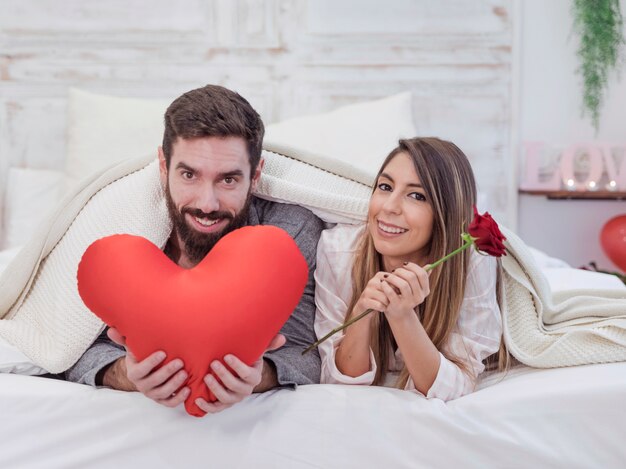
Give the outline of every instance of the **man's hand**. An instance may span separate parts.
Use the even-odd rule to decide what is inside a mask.
[[[103,385],[119,390],[130,391],[139,391],[147,397],[167,407],[175,407],[182,403],[189,395],[190,389],[186,387],[179,389],[187,378],[187,374],[183,369],[183,362],[179,359],[174,360],[158,370],[153,370],[167,357],[163,351],[157,351],[141,361],[137,361],[136,357],[128,349],[126,356],[117,360],[105,371],[102,381]],[[107,334],[111,340],[122,346],[126,345],[125,339],[116,329],[110,328]]]
[[[262,392],[276,386],[276,371],[270,363],[261,358],[250,367],[233,355],[225,355],[224,360],[234,373],[230,372],[223,364],[216,360],[211,363],[212,370],[220,379],[222,384],[211,374],[206,375],[204,382],[218,400],[210,403],[201,398],[196,399],[195,404],[206,413],[217,413],[239,402],[254,392]],[[275,350],[283,346],[286,341],[284,335],[278,334],[272,340],[265,351]]]

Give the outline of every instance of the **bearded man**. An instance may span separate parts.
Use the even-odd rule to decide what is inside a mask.
[[[320,361],[317,351],[305,355],[301,353],[315,338],[313,326],[315,313],[313,272],[315,268],[316,248],[323,225],[320,219],[302,207],[266,201],[251,195],[259,181],[263,165],[261,155],[264,127],[259,115],[242,96],[223,87],[210,85],[185,93],[170,105],[165,114],[165,128],[162,146],[158,148],[161,183],[165,189],[168,210],[173,229],[163,251],[172,261],[184,268],[191,268],[198,264],[224,235],[242,226],[261,225],[274,225],[287,231],[297,243],[309,266],[309,279],[300,302],[277,336],[272,341],[263,357],[250,366],[230,354],[223,358],[232,372],[217,360],[210,365],[220,382],[208,373],[204,381],[218,400],[212,403],[199,398],[195,403],[206,413],[218,412],[242,400],[253,392],[263,392],[278,386],[319,383]],[[124,338],[113,328],[102,334],[65,375],[70,381],[128,391],[138,391],[165,406],[174,407],[182,403],[189,395],[189,388],[182,387],[187,377],[180,359],[173,360],[163,367],[157,368],[166,358],[164,351],[157,351],[140,362],[125,347]]]

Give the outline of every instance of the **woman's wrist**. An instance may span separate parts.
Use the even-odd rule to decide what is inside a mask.
[[[359,376],[366,372],[371,368],[370,359],[370,333],[372,325],[372,319],[377,312],[373,311],[349,326],[345,329],[343,339],[339,344],[336,352],[335,361],[338,370],[343,374],[354,377]],[[349,320],[363,313],[359,306],[356,306],[346,320]]]
[[[350,330],[350,335],[353,336],[367,337],[367,341],[369,344],[369,336],[372,325],[372,322],[376,314],[380,314],[376,311],[371,311],[371,312],[362,317],[358,320],[346,327],[343,334],[348,334]],[[366,311],[359,308],[355,307],[350,315],[346,318],[345,322],[353,320]]]
[[[403,311],[398,314],[389,314],[385,316],[392,329],[396,326],[397,327],[405,327],[414,325],[419,322],[418,316],[414,309],[408,309],[405,311]]]
[[[369,308],[361,307],[358,303],[353,309],[350,314],[346,319],[346,321],[350,320],[366,312]],[[377,311],[372,311],[357,322],[357,323],[364,322],[370,325]]]

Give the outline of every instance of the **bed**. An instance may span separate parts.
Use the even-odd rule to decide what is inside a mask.
[[[522,367],[509,372],[506,376],[494,375],[484,379],[475,393],[447,403],[392,389],[334,385],[303,385],[295,391],[279,390],[252,396],[238,405],[219,414],[199,419],[188,416],[183,409],[166,409],[138,394],[93,388],[53,379],[0,373],[1,440],[0,468],[201,467],[317,468],[397,467],[520,467],[623,468],[626,452],[623,437],[626,433],[626,411],[623,402],[626,391],[626,363],[615,363],[543,370]]]
[[[506,372],[483,375],[474,393],[448,403],[393,389],[330,385],[301,386],[295,391],[283,389],[253,396],[223,413],[199,419],[188,416],[182,407],[168,410],[139,395],[102,388],[98,389],[35,375],[41,372],[25,355],[9,344],[0,341],[0,442],[0,468],[123,467],[258,467],[262,468],[443,467],[623,467],[626,462],[626,446],[622,441],[626,431],[626,362],[546,369],[517,366]],[[100,97],[79,93],[70,98],[71,121],[81,122],[81,129],[70,129],[68,168],[45,172],[24,168],[12,170],[4,199],[3,248],[0,252],[0,273],[13,259],[19,259],[20,247],[72,182],[73,177],[107,161],[107,154],[90,154],[90,160],[79,159],[89,148],[100,148],[79,109],[88,109],[92,120],[97,116]],[[287,162],[266,153],[269,163],[261,188],[264,197],[307,206],[330,222],[355,222],[367,197],[368,168],[376,163],[372,160],[354,172],[354,179],[337,180],[334,174],[311,175],[315,165],[342,151],[328,146],[319,161]],[[576,270],[538,250],[531,251],[555,294],[580,286],[626,290],[614,276]],[[373,147],[376,154],[400,136],[413,132],[406,95],[352,111],[361,116],[367,111],[385,121],[404,118],[375,135],[379,142],[366,142],[354,154],[361,156]],[[292,144],[284,136],[306,140],[297,130],[312,126],[311,122],[286,123],[267,132],[274,149]],[[296,183],[327,177],[321,187],[331,188],[323,206],[313,206],[306,194],[314,189],[294,190]],[[343,211],[336,208],[333,194],[343,201],[352,196],[353,204]],[[324,131],[346,136],[340,128],[342,117]],[[161,108],[151,103],[150,113]],[[102,128],[102,123],[92,122],[93,128]],[[333,121],[327,115],[319,121]]]

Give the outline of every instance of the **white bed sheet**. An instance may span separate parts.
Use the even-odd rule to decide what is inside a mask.
[[[11,262],[17,255],[21,249],[21,245],[17,247],[15,247],[8,249],[0,250],[0,276]]]
[[[481,389],[456,401],[427,400],[412,393],[384,388],[331,385],[301,386],[297,391],[281,390],[253,396],[238,405],[219,414],[199,419],[186,415],[182,408],[168,410],[137,394],[101,389],[56,380],[16,375],[0,374],[0,467],[15,468],[205,467],[226,468],[274,468],[453,467],[520,467],[619,468],[626,462],[626,405],[626,362],[545,370],[524,368],[487,378]]]
[[[301,386],[297,392],[282,390],[254,396],[221,414],[198,419],[186,415],[182,407],[174,410],[161,407],[138,394],[99,389],[51,379],[0,373],[0,468],[166,467],[275,468],[464,467],[588,467],[619,468],[626,466],[626,362],[546,370],[523,368],[510,371],[506,376],[494,375],[484,379],[476,392],[455,401],[426,400],[411,393],[389,389],[329,385]],[[594,282],[595,288],[620,286],[617,278],[565,268],[543,265],[551,287],[558,291]],[[0,273],[19,250],[0,251]]]

